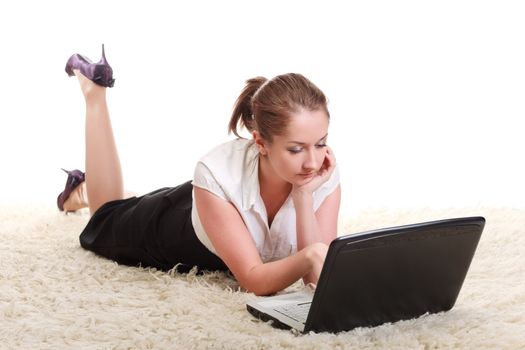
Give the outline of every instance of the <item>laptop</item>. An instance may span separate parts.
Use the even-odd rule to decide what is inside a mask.
[[[253,315],[265,321],[272,321],[273,327],[289,329],[293,328],[301,332],[335,332],[346,331],[359,327],[373,327],[384,323],[415,318],[428,313],[436,313],[449,310],[454,306],[472,259],[485,224],[484,217],[462,217],[387,228],[342,236],[332,241],[315,291],[306,288],[298,292],[266,297],[261,297],[247,303],[247,309]]]

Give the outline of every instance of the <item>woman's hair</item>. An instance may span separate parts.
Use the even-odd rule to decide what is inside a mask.
[[[263,139],[271,143],[274,136],[279,136],[285,133],[291,115],[298,112],[302,109],[313,111],[321,110],[326,112],[328,118],[327,100],[323,92],[309,80],[300,74],[294,73],[279,75],[270,80],[263,77],[257,77],[247,80],[246,85],[235,103],[231,119],[228,128],[229,133],[233,132],[237,137],[241,137],[238,132],[238,125],[243,126],[250,132],[257,130]]]

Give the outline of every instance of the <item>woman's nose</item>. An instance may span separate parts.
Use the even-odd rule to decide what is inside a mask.
[[[303,164],[303,168],[308,171],[313,171],[317,169],[317,162],[314,151],[309,151],[308,153],[307,151],[306,159],[305,159]]]

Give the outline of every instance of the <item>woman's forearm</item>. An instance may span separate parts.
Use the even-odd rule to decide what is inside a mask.
[[[243,287],[258,295],[267,295],[275,293],[286,288],[304,276],[314,274],[319,275],[326,251],[326,246],[322,244],[315,244],[309,246],[286,258],[280,260],[262,264],[256,266],[251,269]]]
[[[319,227],[313,206],[313,198],[311,194],[307,193],[299,193],[294,195],[293,199],[296,212],[296,227],[297,249],[300,250],[309,245],[314,243],[319,242],[329,245],[333,237],[324,237],[320,231]]]

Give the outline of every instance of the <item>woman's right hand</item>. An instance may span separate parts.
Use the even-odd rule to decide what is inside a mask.
[[[304,248],[307,261],[310,266],[310,272],[303,277],[303,281],[305,285],[311,284],[317,285],[328,250],[328,246],[326,244],[319,242],[309,245]]]

